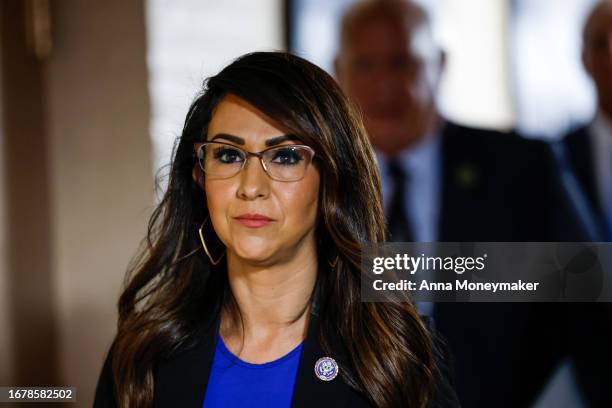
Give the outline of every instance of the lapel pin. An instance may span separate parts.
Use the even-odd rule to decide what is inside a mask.
[[[339,371],[338,365],[334,359],[330,357],[323,357],[318,359],[314,366],[315,373],[318,378],[323,381],[330,381],[334,379],[337,375]]]
[[[471,189],[476,187],[479,182],[479,177],[477,169],[473,165],[465,163],[455,169],[455,175],[457,183],[463,188]]]

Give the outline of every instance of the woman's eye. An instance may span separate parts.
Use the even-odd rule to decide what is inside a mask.
[[[299,153],[299,152],[294,149],[290,148],[276,150],[271,161],[272,163],[284,165],[294,165],[299,163],[303,158]]]
[[[217,148],[214,152],[213,157],[222,163],[234,163],[243,161],[241,152],[239,150],[230,148]]]

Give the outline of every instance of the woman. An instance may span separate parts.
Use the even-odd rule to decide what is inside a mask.
[[[305,60],[285,53],[252,53],[239,58],[207,82],[203,94],[192,104],[173,159],[168,189],[150,222],[146,247],[131,269],[129,284],[119,299],[119,329],[98,384],[95,406],[145,407],[149,406],[206,407],[259,406],[311,407],[320,405],[366,407],[456,405],[454,393],[440,373],[431,336],[411,303],[360,303],[361,245],[385,240],[379,175],[373,153],[361,122],[331,77]]]

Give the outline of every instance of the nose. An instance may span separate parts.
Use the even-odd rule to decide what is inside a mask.
[[[242,170],[239,174],[240,182],[237,192],[238,198],[245,200],[254,200],[258,198],[264,198],[268,196],[270,179],[264,170],[259,159],[256,157],[250,157]]]
[[[390,62],[378,65],[375,75],[373,75],[373,82],[374,96],[376,99],[378,104],[383,106],[390,103],[397,103],[396,98],[403,89],[404,83],[404,76],[398,69],[394,68]]]

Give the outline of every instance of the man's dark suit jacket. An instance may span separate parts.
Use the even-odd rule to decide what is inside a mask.
[[[219,324],[218,320],[211,325],[212,330],[203,330],[201,339],[194,347],[184,350],[161,362],[156,372],[155,378],[154,407],[202,408],[217,341]],[[365,398],[344,382],[340,374],[332,381],[322,381],[315,376],[314,367],[317,360],[326,355],[317,340],[318,318],[313,313],[310,318],[308,333],[303,345],[292,403],[292,408],[309,408],[322,406],[356,408],[364,408],[372,406]],[[441,353],[437,361],[440,371],[437,381],[438,392],[432,407],[449,408],[460,407],[452,383],[452,376]],[[113,381],[111,365],[112,348],[105,361],[96,391],[94,408],[109,408],[117,406],[113,390]],[[341,370],[347,369],[340,356],[330,356],[338,362]],[[339,344],[332,339],[332,343]]]
[[[512,134],[476,129],[446,123],[441,131],[442,167],[440,221],[438,235],[439,242],[583,241],[581,225],[573,218],[571,206],[557,176],[556,165],[547,144],[521,138]],[[560,304],[493,303],[437,303],[434,308],[434,320],[437,328],[446,339],[455,358],[456,388],[461,404],[469,408],[510,407],[530,407],[566,350],[563,343],[565,307]]]
[[[438,241],[445,242],[472,241],[477,242],[567,241],[582,237],[582,227],[572,216],[571,208],[559,179],[557,166],[548,143],[522,138],[514,134],[466,127],[446,122],[441,131],[442,166],[440,223],[438,230]]]
[[[564,151],[566,163],[577,179],[592,215],[599,228],[600,241],[607,241],[606,228],[605,213],[600,201],[596,182],[596,178],[595,164],[592,155],[592,146],[591,135],[589,134],[588,127],[584,126],[577,129],[571,132],[563,139]]]
[[[612,382],[612,304],[605,303],[587,304],[567,305],[570,310],[570,320],[574,330],[568,341],[575,366],[578,380],[585,392],[585,397],[589,405],[593,407],[612,407],[612,391],[609,386]],[[562,164],[568,167],[575,177],[579,186],[588,210],[596,226],[598,237],[594,240],[603,241],[608,241],[604,209],[601,206],[596,181],[595,162],[592,155],[592,143],[588,128],[583,126],[569,133],[562,141],[564,160]]]

